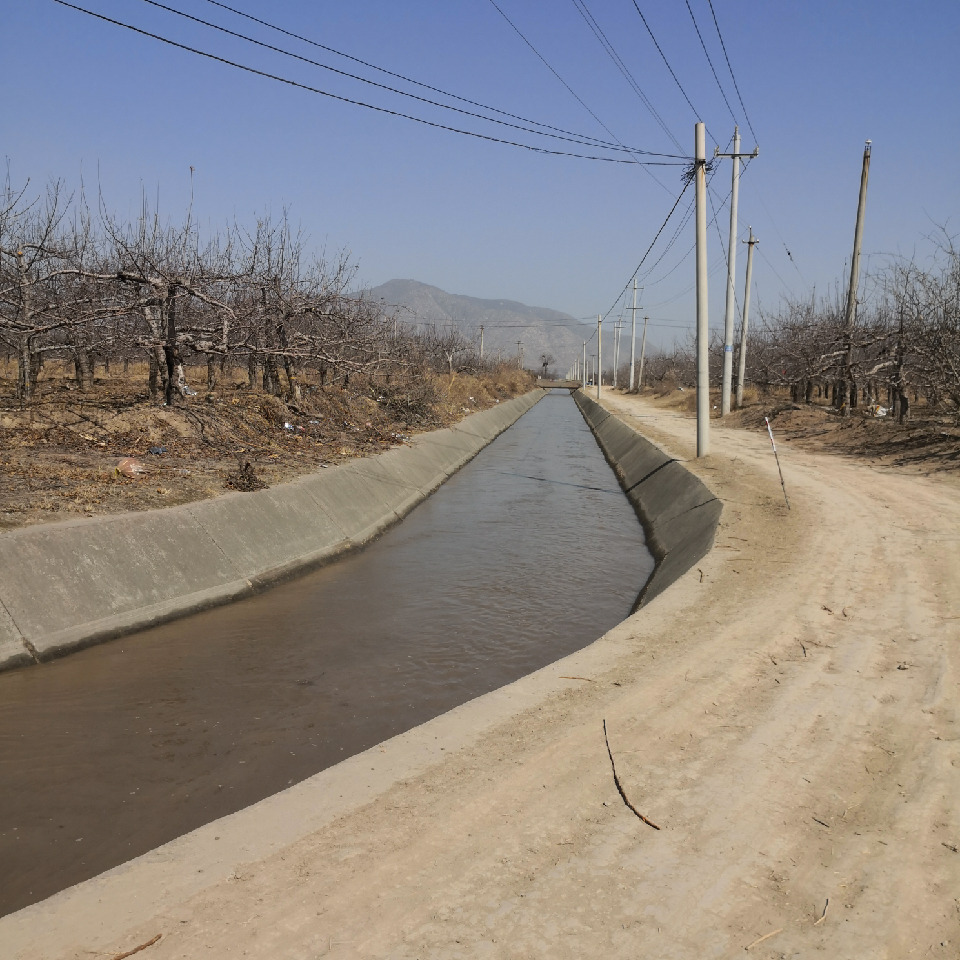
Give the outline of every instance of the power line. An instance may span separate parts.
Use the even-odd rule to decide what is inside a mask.
[[[672,67],[667,59],[654,34],[642,12],[636,0],[632,0],[634,6],[667,68],[698,121],[702,122],[699,113],[688,96]]]
[[[672,163],[663,161],[659,162],[581,154],[544,148],[457,128],[444,124],[339,95],[233,61],[228,59],[181,43],[68,2],[64,0],[52,0],[58,4],[190,53],[238,69],[242,71],[341,102],[412,121],[427,126],[490,142],[511,146],[541,154],[632,165],[682,165],[684,161],[678,160]]]
[[[145,3],[206,27],[290,58],[385,91],[412,99],[425,104],[525,132],[592,147],[599,146],[604,149],[651,155],[640,149],[633,150],[601,141],[594,137],[585,137],[578,134],[567,135],[547,132],[474,112],[394,88],[283,49],[197,17],[155,0],[141,0]]]
[[[736,125],[737,119],[733,112],[729,102],[717,75],[710,56],[704,41],[691,6],[689,0],[685,0],[687,8],[693,22],[698,37],[710,68],[725,103]]]
[[[586,6],[584,0],[571,0],[609,57],[668,137],[672,140],[678,150],[682,151],[682,147],[642,89],[613,46],[591,12]]]
[[[638,265],[626,283],[614,302],[604,315],[604,319],[610,315],[632,282],[639,272],[650,252],[669,222],[691,183],[687,182],[676,199],[672,207],[645,252]]]
[[[708,0],[708,2],[721,46],[736,92],[748,126],[754,138],[755,145],[759,145],[759,140],[753,127],[745,107],[735,75],[733,71],[723,38],[719,26],[713,5],[712,0]]]
[[[604,145],[604,141],[584,135],[579,135],[563,128],[541,123],[449,92],[398,73],[394,72],[328,46],[231,7],[216,0],[206,0],[211,4],[239,16],[295,39],[384,74],[478,108],[484,109],[517,120],[560,133],[591,139]]]
[[[578,102],[594,119],[617,143],[622,143],[611,130],[560,75],[494,0],[490,0],[491,5],[495,8],[500,15],[526,45]],[[647,164],[641,164],[641,168],[662,187],[669,192],[668,188],[649,170]]]

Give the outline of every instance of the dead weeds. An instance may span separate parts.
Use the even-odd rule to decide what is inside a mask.
[[[12,370],[0,367],[0,529],[109,513],[159,508],[210,498],[232,490],[247,491],[273,485],[348,459],[372,455],[405,442],[415,433],[452,424],[468,414],[531,389],[531,377],[516,370],[503,370],[487,375],[424,376],[411,392],[354,380],[349,389],[307,383],[302,400],[284,400],[248,387],[237,375],[215,391],[182,399],[175,407],[164,407],[148,397],[145,370],[131,367],[129,374],[98,377],[92,393],[77,392],[66,370],[52,363],[45,369],[37,401],[21,410],[12,397]],[[130,478],[116,471],[121,459],[133,458],[144,466],[143,475]]]

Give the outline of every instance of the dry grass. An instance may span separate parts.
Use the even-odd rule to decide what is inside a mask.
[[[254,477],[269,485],[354,457],[370,455],[403,442],[414,433],[454,423],[463,416],[530,389],[533,378],[516,370],[497,370],[487,375],[422,375],[403,383],[353,378],[346,389],[339,385],[322,387],[308,373],[302,399],[294,402],[248,388],[246,372],[230,371],[214,392],[202,391],[169,408],[148,397],[146,364],[130,365],[124,377],[121,366],[98,376],[92,392],[79,392],[66,365],[47,364],[41,375],[37,400],[23,410],[12,399],[16,367],[0,367],[0,528],[81,516],[169,506],[219,495],[230,488],[250,489]],[[127,478],[117,473],[117,463],[122,457],[135,457],[147,470],[141,478]],[[205,370],[193,369],[187,380],[196,385],[205,383]]]

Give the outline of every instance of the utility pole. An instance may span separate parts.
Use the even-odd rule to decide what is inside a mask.
[[[481,361],[483,360],[484,350],[484,326],[480,325],[479,357]]]
[[[632,393],[634,389],[635,379],[635,341],[636,337],[637,285],[636,277],[633,278],[633,304],[631,309],[632,313],[632,329],[631,338],[630,367],[628,385],[628,392]]]
[[[582,389],[586,390],[587,382],[587,373],[586,342],[584,339],[583,344],[582,377]]]
[[[642,379],[645,351],[645,346],[647,329],[648,317],[645,315],[644,321],[639,368],[637,383],[637,392],[639,393],[642,388]]]
[[[856,387],[853,377],[853,349],[860,259],[872,141],[867,139],[864,149],[858,208],[845,319],[847,346],[845,361],[844,379],[841,390],[841,411],[844,416],[849,415],[849,410],[856,402]]]
[[[759,242],[752,234],[752,227],[749,227],[749,240],[744,242],[748,244],[745,289],[741,329],[736,396],[736,408],[742,410],[746,362],[747,338],[752,272],[753,248],[755,244]]]
[[[697,384],[696,397],[697,419],[697,458],[705,456],[709,453],[709,414],[710,410],[709,381],[707,271],[706,227],[707,223],[706,202],[706,185],[705,124],[699,121],[695,126],[695,165],[694,169],[695,191],[696,254],[696,302],[697,306],[696,347],[696,372]]]
[[[612,386],[615,390],[617,386],[617,377],[619,361],[619,351],[622,322],[619,318],[615,325],[614,332],[614,365]]]
[[[600,391],[602,374],[601,334],[602,316],[598,314],[598,343],[597,354],[596,377],[596,389],[597,399],[599,402],[600,396]]]
[[[517,344],[518,348],[517,361],[518,365],[518,369],[522,369],[522,341],[518,339]]]
[[[721,416],[729,415],[732,373],[735,302],[735,272],[740,159],[744,156],[755,157],[759,154],[757,146],[751,155],[739,153],[740,139],[738,127],[735,126],[732,154],[720,154],[719,147],[715,149],[714,157],[727,157],[733,159],[732,187],[730,205],[730,224],[728,248],[728,267],[725,310],[724,345],[721,402]]]

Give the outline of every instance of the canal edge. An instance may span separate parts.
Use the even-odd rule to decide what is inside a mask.
[[[232,601],[330,561],[368,542],[407,514],[540,400],[546,391],[540,388],[472,415],[452,427],[416,436],[409,445],[391,449],[377,456],[332,467],[263,491],[233,494],[159,510],[120,514],[16,529],[0,534],[0,671],[35,664],[147,627]]]
[[[646,605],[688,571],[712,549],[723,508],[722,502],[704,482],[663,450],[580,390],[575,390],[573,397],[643,526],[648,547],[654,558],[655,566],[637,601],[636,608]]]

